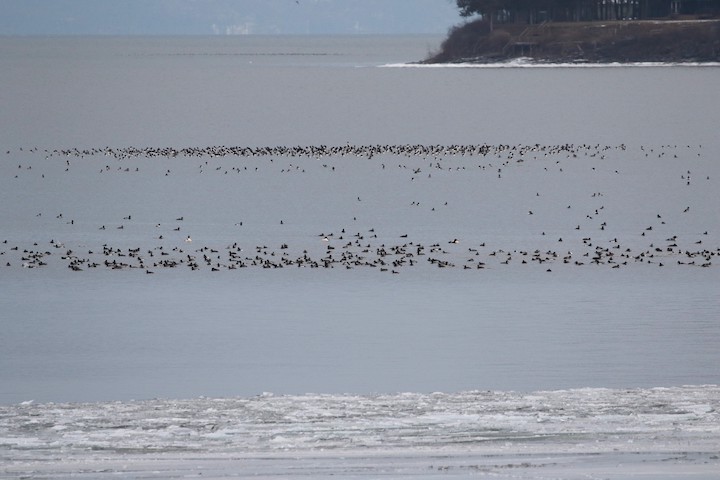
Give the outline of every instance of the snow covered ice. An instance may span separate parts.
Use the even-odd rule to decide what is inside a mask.
[[[411,478],[423,476],[491,476],[495,478],[673,478],[681,472],[693,472],[693,478],[714,478],[720,465],[718,443],[720,436],[720,388],[712,386],[639,389],[579,389],[525,393],[480,391],[453,394],[331,395],[274,396],[270,394],[241,398],[59,404],[24,404],[0,407],[0,442],[3,459],[2,474],[9,477],[41,478],[71,476],[75,478],[172,478],[176,476],[229,477],[358,477]]]

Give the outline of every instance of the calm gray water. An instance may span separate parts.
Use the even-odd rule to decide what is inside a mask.
[[[710,230],[704,244],[716,248],[719,225],[715,180],[718,176],[720,69],[707,67],[504,69],[383,67],[424,58],[441,40],[433,37],[313,37],[187,38],[0,38],[0,144],[3,161],[0,218],[4,255],[11,256],[10,245],[30,246],[57,238],[80,249],[100,248],[107,240],[96,226],[116,226],[130,213],[144,226],[113,232],[117,246],[150,248],[153,226],[184,214],[193,225],[194,244],[220,246],[236,241],[277,246],[288,238],[301,244],[321,232],[369,228],[447,242],[460,231],[479,242],[487,227],[496,244],[533,244],[536,225],[526,224],[527,206],[538,189],[560,201],[589,202],[590,192],[604,191],[620,234],[635,247],[646,219],[677,210],[677,227],[687,236]],[[125,400],[135,398],[255,395],[262,392],[295,393],[450,392],[475,389],[530,390],[578,387],[644,387],[720,383],[719,279],[716,265],[706,269],[559,270],[550,278],[544,270],[497,269],[486,275],[468,275],[461,271],[423,270],[395,275],[338,270],[317,273],[304,270],[138,274],[131,272],[73,272],[60,268],[36,269],[0,268],[0,402]],[[143,172],[132,177],[98,177],[108,160],[98,157],[72,161],[76,167],[66,175],[60,158],[45,159],[44,148],[244,145],[485,144],[630,144],[633,154],[616,155],[614,169],[640,158],[640,146],[693,145],[687,162],[660,171],[634,169],[630,176],[589,179],[574,171],[579,184],[542,176],[554,161],[511,177],[511,188],[478,183],[477,177],[461,177],[414,190],[406,176],[379,176],[362,166],[338,177],[323,177],[317,160],[297,160],[314,173],[308,182],[286,181],[276,169],[233,185],[226,180],[198,180],[197,168],[206,159],[178,160],[176,177],[162,176],[166,163],[138,163]],[[430,220],[429,213],[405,215],[399,204],[440,202],[451,199],[452,213]],[[675,191],[673,181],[690,168],[708,178],[695,189]],[[223,227],[244,219],[251,233],[229,233]],[[48,176],[18,174],[18,164],[44,170]],[[692,204],[697,216],[680,223],[681,207]],[[575,226],[558,215],[547,220],[559,229]],[[51,220],[61,212],[78,220],[73,226]],[[289,234],[277,231],[280,218],[288,219]],[[517,222],[501,219],[522,210]],[[388,165],[411,160],[387,157]],[[368,211],[353,202],[362,196]],[[333,160],[340,171],[347,159]],[[481,209],[491,203],[493,215]]]

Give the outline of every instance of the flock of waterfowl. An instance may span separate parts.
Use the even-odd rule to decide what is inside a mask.
[[[369,267],[384,272],[398,273],[405,268],[423,264],[443,268],[482,269],[512,264],[530,264],[541,265],[549,271],[556,265],[603,265],[613,268],[639,264],[662,266],[673,264],[709,268],[720,254],[720,248],[701,248],[702,241],[696,241],[693,246],[679,246],[677,237],[673,236],[640,251],[623,246],[616,238],[603,245],[595,245],[588,236],[583,239],[584,250],[580,251],[560,248],[563,239],[558,239],[558,247],[532,250],[492,248],[483,243],[463,247],[458,239],[426,245],[415,241],[389,242],[372,242],[367,234],[356,233],[346,237],[342,235],[335,237],[323,235],[324,249],[305,248],[300,252],[285,243],[272,247],[261,245],[243,247],[237,242],[220,248],[205,246],[194,248],[189,237],[185,239],[186,247],[161,245],[145,250],[140,247],[117,247],[104,243],[98,250],[71,248],[53,239],[41,246],[36,241],[31,247],[9,246],[5,239],[0,255],[8,257],[14,252],[15,261],[4,262],[3,267],[39,268],[56,259],[75,272],[90,269],[139,269],[149,274],[158,269],[184,267],[190,270],[208,269],[212,271],[241,269],[250,267],[263,268],[343,268],[348,269]]]
[[[338,146],[319,145],[297,146],[264,146],[260,147],[240,146],[217,146],[177,148],[171,147],[132,147],[118,148],[106,147],[41,150],[36,147],[29,149],[30,152],[43,152],[47,158],[54,156],[68,157],[111,156],[118,160],[137,157],[151,158],[158,157],[170,158],[183,157],[300,157],[318,158],[337,156],[341,157],[348,156],[371,158],[381,155],[390,155],[406,157],[440,158],[453,155],[472,156],[482,156],[507,154],[508,158],[521,157],[530,154],[538,154],[551,155],[563,152],[576,155],[580,152],[595,151],[595,154],[612,149],[626,150],[626,145],[613,146],[561,144],[557,145],[462,144],[444,145],[405,144],[401,145],[387,144],[359,145],[349,144]]]
[[[398,234],[391,228],[376,228],[371,213],[360,222],[354,216],[349,224],[323,232],[311,232],[296,224],[292,235],[277,238],[273,245],[253,242],[252,225],[234,222],[236,241],[221,243],[205,236],[201,245],[189,234],[193,223],[186,214],[157,222],[140,241],[117,232],[133,227],[133,213],[93,227],[96,244],[73,235],[73,228],[87,229],[87,221],[80,222],[53,211],[54,221],[47,224],[46,238],[22,241],[17,234],[0,240],[0,269],[38,269],[59,265],[73,271],[104,270],[132,270],[149,274],[168,269],[220,271],[254,268],[368,269],[397,274],[411,267],[475,270],[497,269],[507,265],[534,265],[547,271],[567,266],[603,266],[616,269],[634,265],[712,267],[720,253],[716,233],[719,218],[706,218],[702,229],[672,231],[672,222],[692,214],[690,202],[676,206],[674,213],[658,212],[635,230],[613,229],[604,216],[603,191],[586,192],[595,202],[593,207],[578,213],[566,205],[576,225],[571,228],[540,230],[504,245],[501,236],[480,231],[462,236],[451,230],[435,238],[410,223],[404,224],[409,232]],[[393,169],[406,172],[401,181],[431,179],[433,174],[479,170],[501,180],[508,169],[526,162],[539,162],[543,169],[559,172],[583,158],[594,172],[608,155],[629,155],[627,145],[610,146],[592,145],[346,145],[341,146],[253,147],[214,146],[201,148],[136,148],[44,149],[6,150],[6,161],[21,160],[16,169],[4,168],[0,182],[18,181],[35,167],[33,174],[46,181],[45,171],[60,163],[67,174],[81,158],[84,167],[103,172],[141,172],[146,162],[156,158],[171,162],[171,167],[155,171],[166,176],[172,175],[172,165],[185,166],[194,158],[202,162],[190,171],[197,173],[243,173],[272,165],[273,173],[305,172],[317,167],[334,172],[347,161],[373,162],[372,167],[383,171]],[[672,156],[683,168],[679,180],[689,189],[697,179],[690,157],[701,157],[702,146],[641,146],[631,154],[635,158]],[[712,172],[704,171],[698,177],[709,183]],[[423,193],[434,189],[429,182],[419,187]],[[522,214],[536,217],[536,209],[532,206]],[[421,199],[411,201],[407,208],[420,207]],[[364,201],[355,191],[349,192],[358,203]],[[104,160],[108,157],[118,163],[113,167]],[[507,191],[502,194],[512,197],[517,192]],[[265,163],[248,163],[251,158]],[[231,160],[219,165],[217,159]]]

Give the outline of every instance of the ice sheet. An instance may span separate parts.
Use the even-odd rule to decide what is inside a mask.
[[[359,477],[412,478],[418,476],[532,478],[635,478],[643,476],[711,478],[720,463],[719,386],[687,386],[645,389],[583,389],[530,392],[473,391],[454,394],[328,395],[275,396],[269,393],[249,398],[208,398],[84,404],[21,404],[0,407],[0,454],[4,460],[1,474],[8,477],[57,478],[74,475],[84,478],[170,478],[179,475],[225,478],[238,476]]]

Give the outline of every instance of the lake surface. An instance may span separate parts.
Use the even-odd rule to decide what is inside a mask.
[[[0,441],[0,476],[151,478],[265,476],[406,478],[491,475],[495,478],[638,478],[713,478],[717,471],[720,316],[720,138],[720,68],[708,66],[453,68],[407,66],[438,48],[440,37],[312,37],[0,38],[0,49]]]
[[[319,233],[383,231],[378,241],[448,241],[461,237],[465,248],[486,241],[498,249],[547,247],[539,232],[584,237],[572,231],[603,203],[615,227],[605,237],[623,236],[629,247],[649,246],[639,234],[659,213],[674,214],[676,233],[687,236],[709,231],[704,244],[716,248],[719,228],[717,189],[718,69],[709,67],[505,69],[399,68],[385,66],[422,59],[440,40],[432,37],[255,37],[247,38],[2,38],[3,83],[1,217],[5,259],[37,242],[58,241],[78,249],[156,247],[157,225],[183,229],[171,240],[181,249],[187,231],[197,247],[224,247],[234,242],[276,250],[287,240],[299,249],[316,248]],[[51,265],[42,269],[0,268],[2,317],[0,402],[125,400],[135,398],[251,395],[259,393],[445,391],[476,389],[530,390],[581,387],[667,386],[719,382],[720,344],[718,277],[716,266],[706,269],[561,269],[549,277],[544,269],[497,268],[478,273],[422,269],[390,275],[354,270],[304,271],[163,272],[153,276],[124,272],[75,272]],[[378,145],[578,145],[613,146],[604,163],[587,155],[573,164],[564,151],[509,164],[501,150],[473,158],[444,155],[446,168],[431,179],[409,173],[438,161],[430,156],[382,154],[372,158],[331,155],[324,158],[217,156],[112,159],[106,155],[52,154],[53,149],[150,147]],[[645,156],[648,150],[681,158],[671,163]],[[565,201],[576,204],[572,216],[556,207]],[[531,209],[543,211],[542,222],[529,223]],[[680,209],[692,203],[694,216],[680,216]],[[217,173],[238,168],[234,179]],[[472,165],[478,171],[449,175]],[[604,193],[604,201],[592,203],[595,192]],[[694,184],[683,183],[691,169]]]

